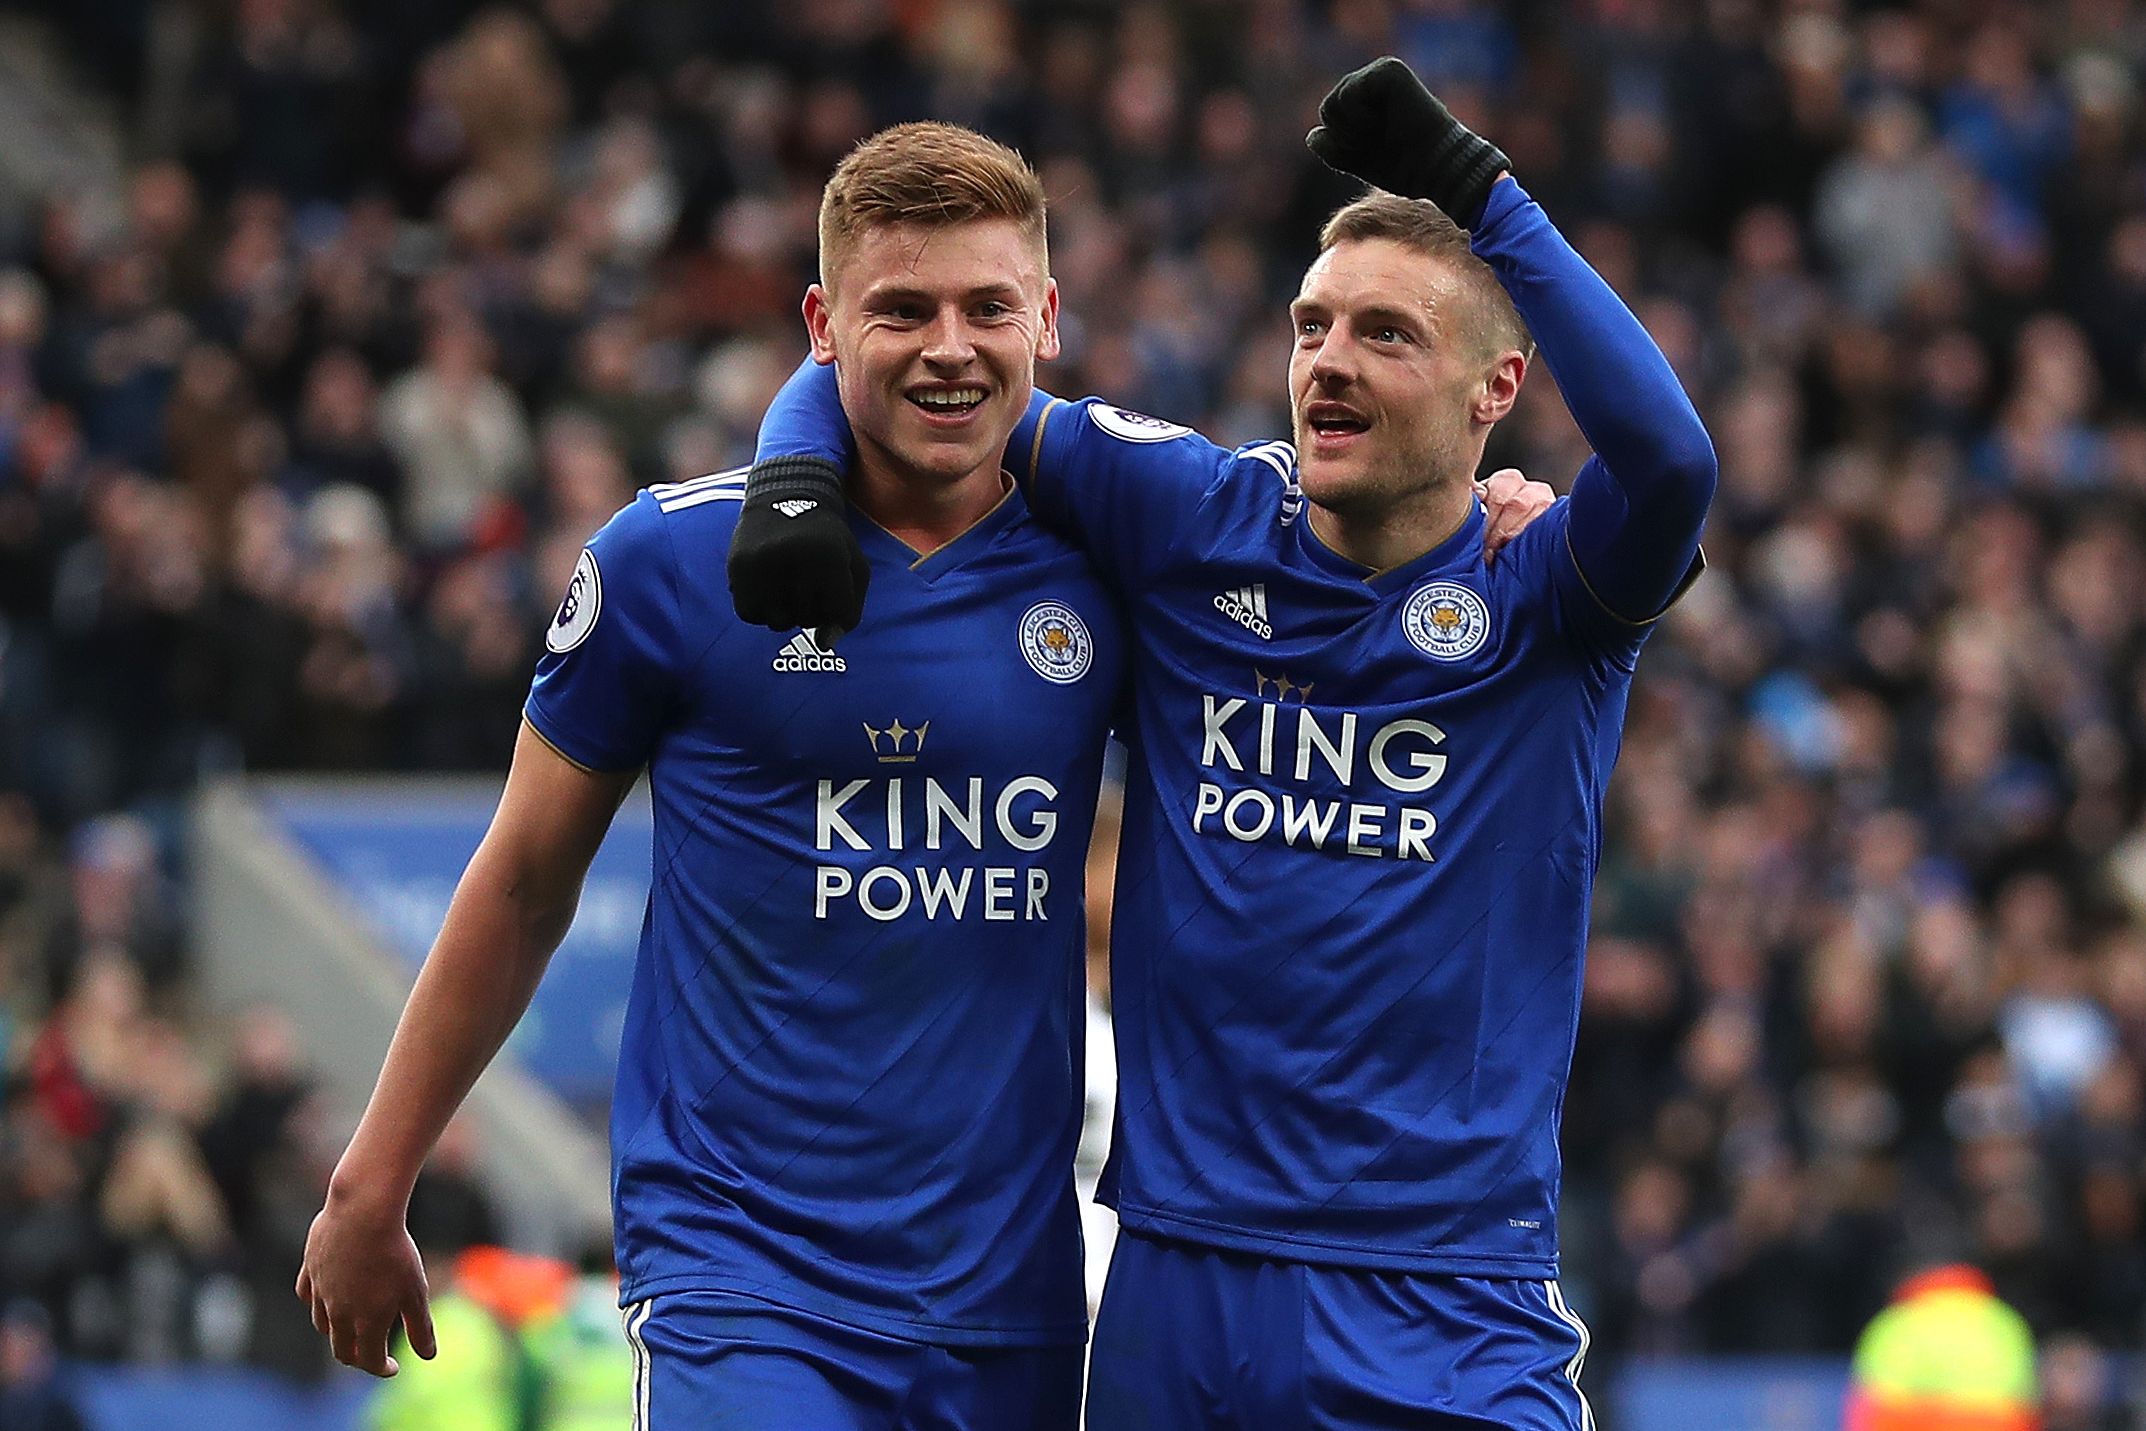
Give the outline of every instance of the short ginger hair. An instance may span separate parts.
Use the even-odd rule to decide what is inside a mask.
[[[966,127],[940,122],[915,122],[892,126],[862,141],[840,162],[824,189],[817,222],[822,280],[829,283],[856,237],[870,229],[907,223],[936,227],[987,219],[1012,220],[1043,250],[1046,244],[1046,199],[1040,179],[1016,151]]]
[[[1509,295],[1486,263],[1472,252],[1468,234],[1432,202],[1373,190],[1336,211],[1320,230],[1318,251],[1323,255],[1344,242],[1383,239],[1442,262],[1454,273],[1468,309],[1463,319],[1465,331],[1492,353],[1513,349],[1532,359],[1534,348],[1532,337]]]

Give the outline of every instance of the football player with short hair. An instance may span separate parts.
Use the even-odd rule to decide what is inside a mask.
[[[633,1349],[638,1431],[720,1426],[1069,1431],[1078,1415],[1086,1308],[1072,1164],[1083,1102],[1083,873],[1104,748],[1127,660],[1118,613],[1085,558],[1035,520],[1000,466],[1009,430],[1029,405],[1036,359],[1056,353],[1056,292],[1048,277],[1042,186],[1015,153],[953,125],[911,125],[884,133],[849,156],[828,183],[821,212],[824,281],[805,300],[813,349],[840,364],[842,409],[857,440],[856,559],[874,582],[875,623],[835,651],[803,632],[783,641],[737,620],[719,574],[742,505],[803,530],[844,515],[782,490],[746,496],[743,471],[647,489],[590,541],[546,640],[501,804],[415,986],[374,1093],[310,1236],[297,1290],[342,1361],[387,1376],[396,1320],[422,1356],[434,1353],[422,1273],[403,1224],[413,1179],[449,1116],[509,1032],[571,920],[587,864],[639,769],[648,768],[655,820],[654,880],[627,1014],[612,1115],[617,1260]]]

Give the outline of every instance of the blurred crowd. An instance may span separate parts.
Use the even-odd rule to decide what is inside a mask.
[[[30,804],[19,795],[0,798],[0,1106],[0,1305],[33,1308],[62,1351],[80,1358],[158,1363],[182,1360],[248,1361],[307,1379],[327,1370],[326,1346],[295,1311],[290,1285],[337,1146],[296,1032],[278,1010],[257,1006],[216,1022],[194,1017],[183,971],[179,892],[162,871],[153,826],[131,813],[94,817],[78,827],[64,852],[42,849]],[[412,1218],[425,1246],[447,1251],[500,1240],[499,1219],[476,1174],[473,1134],[458,1123],[427,1171]]]
[[[1706,577],[1649,648],[1617,778],[1566,1131],[1568,1290],[1610,1353],[1843,1349],[1917,1258],[1979,1263],[2052,1348],[2053,1431],[2101,1426],[2110,1362],[2146,1331],[2146,10],[2128,0],[800,0],[779,6],[624,0],[105,0],[65,11],[74,57],[128,124],[133,164],[117,194],[53,190],[0,215],[0,847],[0,969],[12,1080],[0,1174],[0,1284],[71,1296],[23,1205],[120,1237],[146,1214],[198,1264],[299,1212],[248,1203],[216,1148],[256,1076],[240,1038],[222,1082],[185,1075],[186,1036],[110,1038],[114,1018],[181,1018],[185,960],[168,848],[149,838],[124,928],[89,884],[153,814],[214,770],[500,768],[545,621],[584,538],[636,488],[746,461],[760,409],[798,357],[819,184],[849,144],[883,123],[926,115],[971,123],[1020,146],[1045,175],[1068,351],[1044,376],[1240,441],[1284,433],[1285,301],[1343,184],[1304,156],[1300,138],[1332,78],[1382,51],[1400,54],[1510,156],[1523,181],[1641,314],[1697,396],[1723,458]],[[1489,455],[1562,486],[1585,450],[1542,370]],[[125,1331],[89,1350],[143,1355]]]
[[[326,1347],[297,1312],[289,1288],[334,1155],[333,1130],[291,1022],[272,1007],[253,1007],[216,1022],[194,1017],[184,974],[178,890],[162,872],[154,827],[132,813],[97,816],[80,825],[63,853],[41,849],[30,804],[19,795],[0,798],[0,1047],[7,1073],[0,1102],[0,1323],[15,1324],[25,1309],[63,1353],[92,1360],[250,1362],[306,1379],[326,1372]],[[426,1173],[413,1213],[413,1234],[444,1252],[500,1240],[499,1219],[476,1174],[473,1133],[457,1123]]]

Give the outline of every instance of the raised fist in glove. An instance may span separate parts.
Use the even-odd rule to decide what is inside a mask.
[[[1477,224],[1493,184],[1511,163],[1502,151],[1461,124],[1400,59],[1388,56],[1344,76],[1320,103],[1320,125],[1308,133],[1306,144],[1328,166],[1395,194],[1430,200],[1464,229]]]
[[[814,456],[778,456],[763,459],[752,467],[728,556],[727,577],[739,619],[780,630],[815,628],[828,642],[856,627],[861,619],[870,568],[847,522],[841,471],[833,462]]]

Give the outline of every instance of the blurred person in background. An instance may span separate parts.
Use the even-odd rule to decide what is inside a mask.
[[[2124,1389],[2118,1384],[2121,1374],[2114,1358],[2091,1339],[2077,1334],[2065,1334],[2049,1339],[2040,1349],[2037,1367],[2041,1393],[2041,1420],[2038,1431],[2135,1431],[2137,1421],[2123,1409]]]
[[[65,913],[48,933],[46,944],[46,978],[55,996],[73,983],[79,961],[91,948],[116,949],[133,964],[150,995],[168,995],[185,972],[185,945],[180,920],[179,893],[163,870],[154,834],[140,818],[116,813],[89,821],[80,827],[72,843],[69,877],[73,898]]]
[[[246,1361],[299,1381],[314,1382],[326,1375],[333,1360],[302,1320],[273,1314],[287,1292],[289,1270],[302,1256],[306,1228],[316,1208],[332,1151],[324,1148],[322,1080],[303,1058],[297,1030],[284,1012],[266,1004],[240,1010],[230,1035],[229,1067],[216,1109],[200,1133],[203,1158],[228,1210],[247,1311]]]
[[[301,518],[300,540],[305,555],[289,599],[307,623],[305,646],[296,669],[296,717],[305,764],[316,767],[379,766],[397,764],[396,734],[416,679],[415,613],[405,599],[410,556],[395,545],[389,515],[372,493],[354,486],[336,485],[320,489],[307,500]]]
[[[0,1308],[0,1431],[90,1431],[89,1421],[76,1406],[59,1368],[49,1317],[35,1302],[13,1301]]]
[[[598,1243],[584,1250],[577,1274],[561,1294],[558,1307],[532,1317],[521,1334],[533,1362],[538,1387],[532,1431],[612,1431],[632,1423],[637,1412],[635,1364],[618,1309],[618,1278],[608,1243]]]
[[[400,526],[425,552],[452,551],[474,540],[485,522],[497,519],[504,504],[524,491],[533,475],[534,444],[519,397],[491,371],[494,347],[480,322],[464,313],[437,317],[426,338],[423,362],[385,388],[378,403],[384,441],[405,473]]]
[[[2021,1316],[1997,1298],[1988,1278],[1970,1266],[1952,1265],[1929,1269],[1907,1280],[1858,1341],[1854,1355],[1853,1380],[1843,1431],[2040,1431],[2033,1336]]]
[[[412,1188],[407,1220],[411,1236],[419,1245],[453,1249],[501,1244],[501,1220],[492,1198],[479,1176],[479,1134],[473,1118],[460,1114],[449,1121],[432,1148]]]
[[[365,1412],[366,1431],[525,1431],[533,1390],[525,1355],[512,1324],[482,1291],[469,1285],[473,1278],[460,1262],[472,1249],[427,1241],[423,1259],[430,1304],[426,1335],[437,1349],[436,1355],[403,1358],[404,1370],[376,1391]],[[473,1279],[481,1282],[485,1264],[479,1260]],[[407,1353],[408,1342],[398,1337],[397,1346]]]
[[[343,483],[372,493],[391,514],[406,511],[403,466],[380,435],[377,387],[362,356],[346,346],[324,350],[308,371],[284,479],[300,498],[322,487]]]

